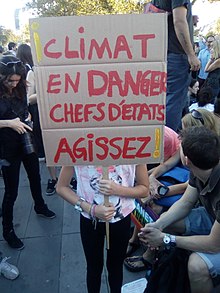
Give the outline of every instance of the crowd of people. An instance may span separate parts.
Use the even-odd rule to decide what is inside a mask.
[[[155,1],[151,3],[158,9],[168,12],[167,94],[166,99],[166,125],[164,131],[164,162],[154,166],[148,164],[136,165],[113,165],[108,168],[108,177],[104,179],[100,167],[88,166],[62,167],[60,174],[55,167],[48,167],[50,177],[45,195],[52,195],[56,192],[80,212],[80,233],[87,265],[86,277],[88,293],[99,293],[104,262],[104,251],[106,230],[105,222],[109,222],[110,246],[107,252],[107,260],[108,280],[111,293],[120,293],[123,282],[123,264],[131,271],[151,270],[155,255],[155,250],[169,246],[182,248],[191,252],[188,262],[188,271],[191,293],[207,293],[220,283],[220,200],[219,196],[220,184],[220,169],[219,165],[220,149],[220,36],[206,36],[205,48],[195,51],[193,44],[193,27],[190,1]],[[7,51],[0,56],[0,161],[5,190],[3,197],[1,213],[4,239],[10,247],[19,250],[24,248],[24,244],[15,232],[13,223],[14,205],[18,195],[20,166],[22,162],[27,173],[36,214],[52,220],[56,215],[48,207],[42,194],[41,185],[41,177],[39,165],[45,158],[37,103],[38,95],[35,82],[34,65],[31,52],[31,47],[27,44],[20,44],[17,49],[17,43],[9,42]],[[154,211],[158,218],[154,223],[148,223],[142,228],[135,227],[130,238],[131,219],[130,215],[135,208],[135,199],[140,201]],[[16,279],[19,274],[18,268],[8,262],[6,257],[0,261],[0,273],[8,279]],[[133,256],[140,243],[145,246],[144,255]],[[172,171],[177,180],[168,184],[164,178],[170,176]],[[104,197],[109,197],[109,204],[105,206]]]

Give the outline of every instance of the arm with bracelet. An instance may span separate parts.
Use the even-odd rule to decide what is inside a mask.
[[[93,217],[96,217],[96,211],[98,211],[99,218],[100,218],[107,221],[111,219],[115,211],[114,207],[111,204],[109,207],[105,207],[103,203],[103,205],[99,205],[99,208],[96,208],[92,207],[93,203],[91,203],[87,202],[84,198],[80,197],[71,189],[69,185],[72,178],[73,171],[73,167],[69,166],[64,166],[66,167],[62,167],[56,188],[59,195],[68,202],[73,205],[76,210],[80,212],[85,212],[89,215]]]

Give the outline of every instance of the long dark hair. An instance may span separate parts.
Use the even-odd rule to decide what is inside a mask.
[[[15,88],[13,90],[13,96],[15,96],[19,99],[25,99],[26,97],[26,81],[25,76],[26,78],[26,72],[25,68],[23,64],[19,59],[12,55],[6,55],[1,57],[0,60],[0,98],[5,95],[10,95],[8,88],[4,85],[4,81],[9,77],[15,74],[21,76],[21,78],[19,82]]]
[[[192,78],[190,83],[189,88],[193,89],[193,87],[197,81],[196,79]],[[197,94],[191,92],[190,95],[195,98],[197,97]]]
[[[16,57],[20,59],[20,60],[25,64],[23,65],[28,64],[32,67],[33,67],[33,60],[31,51],[31,47],[27,44],[20,44],[18,47],[16,55]]]
[[[198,98],[198,105],[199,107],[203,107],[208,104],[212,102],[212,98],[213,94],[212,89],[211,87],[201,87],[203,88],[199,91]]]

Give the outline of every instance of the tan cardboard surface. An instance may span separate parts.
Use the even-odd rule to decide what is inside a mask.
[[[101,128],[67,129],[64,131],[60,129],[54,130],[44,130],[43,134],[45,141],[45,148],[47,155],[47,165],[66,165],[72,166],[73,164],[80,165],[99,165],[106,166],[114,164],[123,164],[154,163],[163,160],[163,126],[135,126],[133,127],[121,127]]]
[[[93,164],[106,166],[116,164],[156,163],[163,160],[163,127],[165,119],[166,69],[167,39],[167,14],[147,14],[136,15],[122,15],[55,17],[33,19],[30,21],[32,50],[34,58],[39,109],[47,162],[50,166],[54,165]]]
[[[131,14],[127,15],[107,15],[85,16],[50,17],[40,18],[35,18],[30,20],[31,45],[33,49],[34,64],[42,66],[45,65],[85,64],[127,62],[166,61],[167,39],[167,18],[166,14]]]
[[[161,62],[149,62],[147,63],[123,63],[95,65],[79,65],[44,67],[39,67],[35,68],[38,83],[37,88],[41,120],[41,125],[43,129],[52,128],[75,128],[109,126],[118,126],[164,124],[165,113],[166,75],[166,64]]]

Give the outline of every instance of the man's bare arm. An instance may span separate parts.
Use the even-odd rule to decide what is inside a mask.
[[[186,17],[187,11],[186,7],[182,6],[174,9],[173,10],[173,18],[174,28],[178,39],[188,58],[189,63],[192,71],[197,71],[200,67],[200,62],[198,58],[196,57],[190,37],[189,29]]]
[[[213,226],[209,235],[205,235],[185,236],[177,236],[176,238],[177,246],[181,248],[188,249],[188,250],[201,252],[208,253],[219,253],[220,251],[220,225],[216,220]]]
[[[174,223],[185,218],[189,213],[194,206],[198,199],[198,194],[197,189],[189,185],[188,184],[187,188],[181,198],[172,205],[166,213],[162,214],[158,220],[154,223],[145,225],[153,225],[153,226],[162,230]]]

